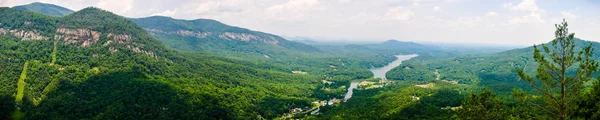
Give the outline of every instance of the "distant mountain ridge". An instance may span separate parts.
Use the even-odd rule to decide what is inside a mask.
[[[107,11],[92,7],[89,7],[60,18],[49,18],[46,16],[34,14],[26,11],[21,11],[16,9],[2,8],[0,10],[3,14],[0,18],[2,23],[0,26],[0,35],[6,35],[15,37],[21,40],[39,40],[56,39],[65,44],[78,46],[84,48],[88,47],[95,48],[105,48],[111,51],[115,52],[127,50],[148,55],[157,59],[160,53],[165,52],[166,48],[150,36],[145,33],[144,29],[129,21],[125,18],[114,14]]]
[[[170,47],[180,51],[191,52],[201,52],[221,55],[236,56],[241,53],[248,56],[272,56],[285,55],[308,52],[319,52],[319,49],[312,46],[297,42],[287,40],[279,36],[271,34],[228,25],[222,23],[216,20],[206,19],[184,20],[161,16],[153,16],[144,18],[130,18],[129,20],[144,28],[149,34]],[[50,4],[38,3],[34,3],[15,7],[24,10],[31,11],[53,16],[64,16],[73,12],[63,7]]]
[[[60,17],[61,16],[65,16],[74,12],[73,10],[59,6],[51,4],[42,3],[38,2],[34,2],[34,3],[23,5],[18,6],[14,6],[13,8],[21,10],[25,10],[38,12],[47,15]]]
[[[426,75],[416,75],[409,70],[404,70],[403,68],[407,67],[415,69],[424,70],[422,74],[429,74],[436,72],[441,74],[440,79],[443,80],[456,80],[460,83],[477,83],[486,86],[492,86],[494,91],[501,91],[508,94],[513,89],[504,89],[507,88],[512,88],[516,86],[522,87],[525,86],[522,82],[517,82],[518,78],[514,68],[524,69],[528,73],[535,73],[538,63],[534,61],[534,50],[533,45],[529,47],[521,48],[509,50],[497,53],[461,56],[442,56],[436,55],[417,58],[406,61],[403,65],[388,72],[388,77],[396,79],[414,79],[414,77],[424,78]],[[574,49],[576,54],[584,47],[590,45],[594,48],[592,58],[600,61],[600,43],[593,41],[589,41],[575,38],[575,47]],[[552,49],[551,42],[543,43]],[[408,74],[414,74],[408,78]]]
[[[222,23],[214,20],[206,19],[185,20],[175,19],[169,17],[157,16],[151,17],[130,19],[134,22],[143,27],[153,36],[157,38],[167,45],[178,50],[197,52],[206,52],[216,54],[247,53],[257,54],[258,56],[267,55],[273,55],[284,54],[292,52],[318,52],[320,50],[312,46],[287,40],[279,36],[271,34],[228,25]]]

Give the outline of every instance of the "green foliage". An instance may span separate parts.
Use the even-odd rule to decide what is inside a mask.
[[[494,94],[489,90],[484,90],[486,91],[482,91],[478,94],[471,94],[468,98],[464,100],[462,104],[462,108],[458,110],[459,115],[461,119],[471,119],[475,120],[488,119],[506,119],[507,117],[506,110],[508,110],[504,107],[506,107],[500,99],[496,98],[496,95]]]
[[[185,20],[180,20],[167,17],[157,16],[134,19],[130,19],[130,20],[147,29],[155,37],[166,45],[180,51],[191,52],[202,52],[220,55],[230,55],[234,54],[243,57],[262,57],[266,55],[273,57],[303,54],[305,51],[310,53],[320,51],[318,49],[311,46],[286,40],[278,36],[266,33],[260,32],[238,27],[230,26],[214,20],[207,19]],[[252,36],[247,38],[249,40],[242,40],[238,38],[230,40],[227,38],[223,38],[224,34],[242,34],[246,36]],[[274,43],[270,43],[269,41],[275,41]],[[195,35],[197,34],[206,34],[204,35]]]
[[[386,78],[392,80],[409,80],[426,81],[430,81],[437,80],[437,72],[430,70],[426,67],[418,63],[410,62],[403,62],[400,66],[393,69],[387,72],[391,74],[386,74]]]
[[[16,6],[12,7],[16,9],[23,10],[32,11],[47,15],[54,16],[58,17],[65,16],[74,12],[74,11],[71,10],[63,7],[51,4],[40,3],[38,2],[33,2],[35,3],[28,4],[26,5]]]
[[[579,107],[577,112],[576,115],[585,119],[600,119],[600,82],[596,81],[594,81],[592,88],[592,89],[589,93],[585,93],[583,99],[578,101],[578,105]]]
[[[387,74],[388,78],[402,81],[394,81],[381,88],[354,91],[354,96],[347,102],[321,107],[321,115],[309,116],[304,119],[431,119],[474,118],[551,119],[556,117],[543,114],[544,108],[529,107],[508,95],[516,87],[528,92],[537,90],[527,83],[518,81],[517,73],[523,76],[535,73],[538,66],[556,65],[534,63],[539,58],[530,53],[538,48],[531,47],[487,55],[464,55],[414,43],[392,40],[377,44],[355,45],[325,45],[311,46],[289,41],[274,35],[228,25],[209,19],[180,20],[164,17],[152,17],[136,19],[128,19],[103,10],[90,7],[63,17],[52,17],[43,15],[43,11],[28,9],[42,14],[8,8],[0,8],[0,29],[34,31],[43,36],[48,36],[48,40],[23,41],[10,33],[0,36],[0,110],[0,119],[20,118],[31,119],[274,119],[294,108],[309,108],[312,101],[343,97],[351,80],[362,79],[378,81],[367,68],[381,67],[396,59],[393,55],[417,53],[419,57],[407,61]],[[104,46],[99,44],[83,47],[67,44],[53,38],[58,28],[85,29],[101,32],[99,43],[108,41],[108,33],[129,35],[133,43],[143,46],[143,50],[153,51],[159,57],[153,57],[127,49],[126,45]],[[567,51],[583,50],[578,57],[568,57],[574,61],[568,63],[588,69],[594,68],[595,62],[585,60],[598,59],[598,50],[591,49],[600,45],[594,42],[585,41],[569,36],[571,47]],[[598,119],[598,82],[585,97],[572,97],[585,99],[578,101],[578,112],[573,114],[585,119]],[[259,40],[244,41],[223,39],[219,35],[226,32],[245,34],[276,40],[277,44],[269,44]],[[589,77],[589,71],[579,71],[574,67],[563,72],[568,75]],[[187,31],[210,34],[203,37],[172,34]],[[531,103],[540,104],[548,100],[531,94]],[[28,84],[22,87],[17,81],[25,70]],[[491,90],[469,95],[467,99],[468,91],[487,87]],[[431,83],[434,87],[422,88],[413,85]],[[22,100],[17,110],[15,99],[20,96]],[[464,108],[457,111],[445,108],[460,106]],[[108,51],[109,47],[122,48],[117,52]],[[308,74],[293,74],[292,71],[300,71]],[[588,44],[593,47],[580,48]],[[523,69],[515,72],[514,67]],[[531,77],[536,80],[544,77]],[[294,118],[304,117],[297,114]],[[557,48],[545,48],[552,51]],[[584,86],[578,83],[570,85]],[[577,60],[584,60],[580,65]],[[572,92],[582,92],[578,89]],[[582,79],[575,77],[568,79]]]
[[[9,30],[18,28],[18,29],[22,30],[33,31],[33,30],[41,32],[41,35],[48,36],[52,35],[56,29],[55,28],[59,19],[55,17],[47,16],[42,14],[26,11],[8,8],[4,7],[0,7],[0,13],[2,13],[2,16],[0,16],[0,22],[3,24],[0,24],[0,28],[8,29]]]
[[[0,106],[9,106],[0,110],[1,119],[16,114],[15,105],[19,75],[23,70],[23,64],[29,60],[27,77],[19,112],[26,119],[126,119],[133,117],[151,119],[252,119],[258,116],[269,119],[288,112],[290,108],[305,107],[315,100],[317,86],[321,85],[326,76],[291,74],[291,68],[269,64],[262,61],[238,60],[197,53],[181,54],[166,48],[158,41],[146,34],[142,28],[124,18],[96,8],[88,8],[61,18],[50,17],[35,13],[7,8],[0,8],[2,28],[36,31],[45,36],[53,36],[57,28],[88,29],[103,33],[100,41],[106,40],[106,33],[128,34],[134,43],[143,45],[144,50],[154,51],[160,58],[155,58],[142,53],[127,50],[125,46],[105,46],[94,44],[88,47],[82,47],[49,40],[39,40],[23,41],[9,34],[0,36],[0,86],[0,98],[10,98],[9,102],[1,101]],[[108,47],[122,48],[117,52],[109,52]],[[26,21],[31,21],[30,25],[22,24]]]
[[[459,89],[463,86],[451,84],[436,84],[437,87],[427,89],[413,86],[409,81],[398,81],[396,84],[390,85],[380,89],[371,89],[354,91],[352,99],[350,99],[346,102],[342,103],[338,106],[330,107],[322,107],[321,110],[323,114],[318,116],[319,119],[401,119],[450,119],[456,112],[449,109],[440,109],[442,108],[459,106],[465,97],[465,95],[455,89]],[[413,97],[421,97],[417,100]]]
[[[519,77],[531,85],[535,89],[537,94],[532,94],[521,91],[515,91],[513,95],[521,100],[526,102],[533,107],[538,107],[543,110],[546,114],[556,117],[562,120],[569,118],[574,114],[575,104],[570,104],[577,100],[584,83],[589,80],[593,72],[597,71],[598,63],[591,58],[593,53],[590,45],[582,49],[579,54],[575,54],[575,46],[574,33],[569,33],[567,21],[563,21],[560,25],[558,23],[556,26],[555,38],[552,42],[551,49],[546,45],[542,45],[544,53],[534,45],[534,59],[539,65],[535,78],[527,74],[520,69],[516,69]],[[579,64],[575,74],[569,75],[568,71],[572,66],[578,64]],[[540,99],[544,104],[535,103],[530,101]],[[532,97],[532,95],[540,96],[540,98]]]
[[[25,81],[27,74],[28,62],[25,62],[23,66],[23,70],[20,75],[20,77],[18,81],[18,85],[16,98],[16,102],[20,104],[22,101],[23,97],[25,93],[24,94],[26,84],[28,84]]]

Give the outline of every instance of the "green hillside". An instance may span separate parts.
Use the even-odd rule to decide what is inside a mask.
[[[322,77],[314,75],[291,74],[287,69],[258,62],[235,60],[204,54],[183,54],[171,50],[145,32],[143,28],[125,18],[97,8],[87,8],[63,17],[57,18],[11,8],[0,8],[0,22],[4,23],[0,27],[0,74],[0,97],[3,101],[0,105],[9,107],[0,111],[1,118],[52,119],[216,119],[256,119],[257,117],[272,118],[287,112],[290,108],[308,106],[317,94],[316,87],[321,85]],[[18,81],[21,73],[25,73],[24,85],[23,94],[22,102],[16,103]],[[27,62],[27,69],[22,65]]]
[[[402,65],[388,72],[387,76],[391,79],[404,80],[413,80],[430,81],[436,79],[436,69],[440,76],[439,80],[447,80],[451,81],[455,80],[464,84],[475,84],[487,87],[510,94],[512,88],[529,86],[521,82],[518,82],[518,78],[516,74],[515,68],[520,68],[531,73],[534,73],[538,65],[533,60],[533,47],[528,47],[526,48],[516,49],[493,54],[450,57],[448,58],[436,56],[423,56],[413,59],[407,61]],[[575,42],[576,50],[580,50],[583,46],[592,45],[593,48],[600,48],[600,43],[578,39],[576,39]],[[600,49],[594,49],[594,59],[600,59]]]
[[[520,68],[525,70],[529,74],[534,74],[538,65],[533,60],[533,47],[516,49],[494,54],[480,55],[459,56],[449,57],[445,55],[421,55],[410,60],[404,61],[402,65],[393,69],[387,73],[387,78],[393,80],[398,80],[396,84],[377,89],[355,90],[353,98],[347,102],[341,103],[337,106],[321,108],[322,115],[306,117],[312,119],[457,119],[458,109],[466,104],[462,102],[467,99],[468,95],[474,92],[487,89],[498,95],[497,99],[505,104],[504,109],[501,113],[511,114],[510,118],[520,118],[535,115],[541,115],[538,117],[544,117],[540,109],[527,107],[525,103],[516,99],[512,94],[514,89],[522,89],[526,91],[533,91],[532,87],[518,77],[515,68]],[[593,48],[600,48],[600,43],[578,39],[575,40],[576,51],[580,50],[587,45],[592,45]],[[576,103],[587,108],[584,110],[596,110],[593,104],[587,101],[583,101]],[[584,98],[592,96],[589,100],[597,100],[595,93],[578,96]],[[599,60],[600,53],[599,49],[594,49],[594,59]],[[593,80],[586,84],[586,93],[590,91]],[[586,111],[581,111],[581,115],[591,115]],[[569,74],[574,74],[574,70],[566,72]]]
[[[174,19],[169,17],[154,16],[144,18],[130,19],[134,22],[143,27],[153,36],[167,45],[177,50],[188,52],[200,52],[221,55],[241,55],[249,57],[262,57],[266,55],[272,57],[277,57],[286,56],[292,54],[303,53],[307,52],[310,53],[321,51],[320,50],[311,46],[287,40],[278,36],[266,33],[260,32],[238,27],[230,26],[214,20],[207,19],[185,20]]]
[[[74,11],[63,7],[51,4],[42,3],[38,2],[36,2],[29,4],[25,5],[15,6],[13,8],[21,10],[25,10],[38,12],[47,15],[54,16],[58,17],[65,16],[74,12]]]

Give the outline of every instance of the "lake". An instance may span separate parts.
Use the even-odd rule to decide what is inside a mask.
[[[370,69],[373,73],[375,78],[379,78],[386,79],[386,73],[392,69],[400,65],[401,65],[402,61],[408,60],[410,59],[419,56],[416,54],[411,54],[407,55],[396,55],[397,59],[390,63],[384,66],[383,67]],[[352,81],[347,93],[344,98],[344,102],[351,98],[353,93],[353,89],[355,89],[361,81]]]

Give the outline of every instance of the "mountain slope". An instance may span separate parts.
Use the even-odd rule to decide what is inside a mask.
[[[412,80],[429,81],[437,79],[435,73],[439,73],[439,80],[443,80],[456,81],[462,84],[471,84],[483,86],[491,89],[500,94],[510,94],[513,88],[518,88],[529,89],[530,87],[524,82],[520,82],[514,68],[519,68],[523,69],[529,73],[535,73],[538,64],[533,59],[533,47],[527,47],[525,48],[515,49],[493,54],[481,55],[460,56],[456,57],[443,57],[435,56],[423,57],[410,60],[407,61],[400,66],[388,72],[387,76],[391,79],[404,80]],[[588,45],[592,45],[593,48],[600,48],[600,43],[596,42],[583,40],[579,39],[575,39],[576,48],[574,49],[577,51]],[[600,59],[600,49],[594,49],[593,59]],[[551,46],[549,42],[544,44]]]
[[[299,52],[316,52],[320,50],[311,46],[295,42],[289,41],[281,37],[275,35],[227,25],[217,21],[208,19],[182,20],[159,16],[155,16],[153,17],[130,19],[134,22],[143,27],[153,36],[160,40],[167,45],[178,50],[192,52],[202,52],[223,55],[240,55],[249,54],[261,57],[264,55],[273,56]]]
[[[313,75],[290,74],[286,69],[260,62],[252,62],[228,59],[204,54],[182,54],[169,49],[152,37],[141,27],[125,18],[97,8],[87,8],[63,17],[53,17],[11,8],[0,8],[0,67],[0,101],[1,106],[13,106],[0,111],[0,118],[8,118],[45,119],[242,119],[273,118],[287,112],[290,108],[309,106],[314,99],[315,90],[323,77]]]
[[[38,12],[47,15],[60,17],[61,16],[65,16],[74,12],[74,11],[71,10],[63,7],[51,4],[42,3],[38,2],[36,2],[29,4],[25,5],[15,6],[13,8],[21,10],[25,10]]]

